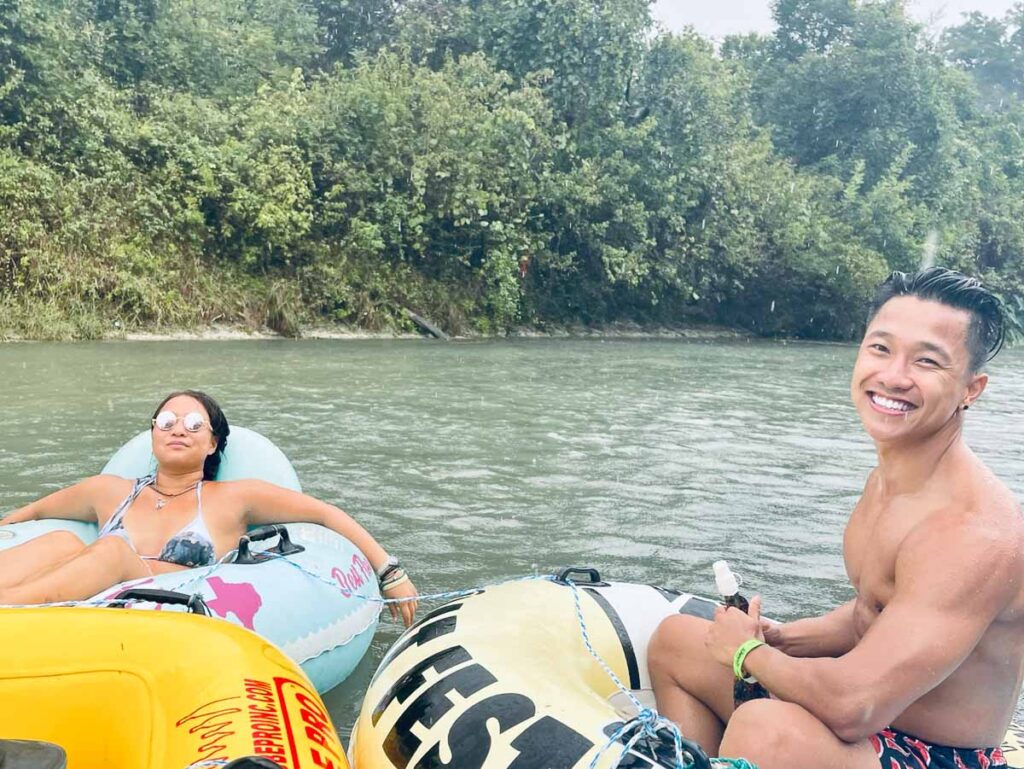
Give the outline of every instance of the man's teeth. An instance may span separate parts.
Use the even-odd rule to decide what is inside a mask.
[[[901,401],[889,399],[877,394],[872,394],[871,398],[873,402],[880,406],[891,410],[908,411],[914,408],[911,404]]]

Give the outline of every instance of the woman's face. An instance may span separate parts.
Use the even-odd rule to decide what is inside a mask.
[[[216,452],[217,442],[211,429],[209,416],[202,404],[198,400],[186,395],[180,395],[171,399],[161,407],[157,419],[158,424],[152,427],[151,432],[153,453],[161,467],[182,472],[202,470],[206,457]],[[160,419],[167,411],[176,417],[167,429],[161,429],[170,419]],[[202,419],[202,423],[198,430],[189,430],[197,421],[191,414],[198,414]]]

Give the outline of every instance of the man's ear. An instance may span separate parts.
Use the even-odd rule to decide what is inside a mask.
[[[961,405],[965,408],[973,404],[982,393],[987,385],[988,377],[987,373],[979,373],[972,376],[967,386],[967,393]]]

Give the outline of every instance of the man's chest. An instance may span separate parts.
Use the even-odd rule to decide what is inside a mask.
[[[920,521],[918,516],[878,505],[874,506],[861,504],[852,516],[844,534],[844,562],[851,582],[864,608],[880,612],[891,598],[896,586],[896,562],[901,547],[914,528]]]

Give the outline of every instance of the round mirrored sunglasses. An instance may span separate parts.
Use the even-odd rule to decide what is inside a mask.
[[[171,430],[180,418],[185,429],[189,432],[197,432],[206,426],[206,419],[201,413],[193,411],[179,417],[174,412],[167,410],[159,413],[156,417],[152,419],[152,424],[155,428],[165,431]]]

